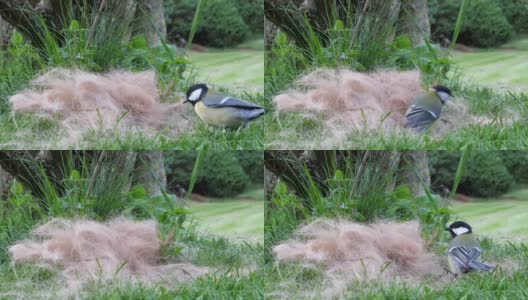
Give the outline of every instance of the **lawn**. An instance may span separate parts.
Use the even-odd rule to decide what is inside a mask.
[[[462,77],[482,87],[489,87],[505,91],[528,91],[528,72],[525,71],[528,69],[528,39],[521,39],[502,46],[501,48],[495,49],[480,50],[476,49],[469,52],[454,51],[452,57],[462,74]]]
[[[491,201],[483,201],[467,203],[461,202],[457,202],[453,203],[453,208],[456,213],[458,219],[464,220],[474,227],[474,231],[481,237],[488,237],[498,241],[507,241],[517,242],[521,241],[524,242],[528,241],[528,213],[528,201],[512,200],[493,200]]]
[[[229,200],[227,201],[217,201],[204,203],[194,202],[189,202],[189,208],[198,222],[198,229],[210,233],[238,241],[245,240],[263,243],[264,227],[264,202],[252,200]]]
[[[202,81],[235,90],[239,90],[249,92],[262,92],[264,84],[264,64],[263,39],[245,42],[236,49],[213,50],[208,49],[204,52],[191,52],[189,56],[192,63],[198,73],[198,78]]]

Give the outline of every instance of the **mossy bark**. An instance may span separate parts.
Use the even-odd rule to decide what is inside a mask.
[[[10,37],[13,30],[13,27],[7,22],[0,17],[0,50],[2,50],[6,48]]]
[[[164,16],[164,5],[162,0],[139,0],[137,6],[134,27],[134,33],[143,35],[146,39],[148,44],[154,46],[161,44],[161,41],[166,39],[167,32],[165,19]]]
[[[431,33],[429,17],[428,11],[427,0],[402,0],[402,9],[400,10],[399,33],[407,35],[411,41],[412,45],[416,47],[423,46],[425,45],[425,41],[429,41]]]
[[[166,190],[167,181],[163,155],[163,151],[138,151],[134,171],[132,175],[134,185],[138,184],[142,185],[150,196],[158,196],[162,194],[162,191]]]

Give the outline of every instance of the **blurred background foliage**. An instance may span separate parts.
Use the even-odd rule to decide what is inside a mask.
[[[209,151],[205,154],[204,161],[194,187],[193,192],[206,196],[217,197],[230,197],[235,196],[246,191],[250,188],[256,186],[262,187],[264,170],[263,161],[263,155],[262,151]],[[198,152],[194,151],[174,151],[165,153],[165,165],[167,173],[167,189],[172,192],[177,192],[179,188],[186,188],[190,180],[195,160]]]
[[[526,171],[528,168],[528,152],[524,151],[471,151],[465,163],[465,167],[457,191],[458,192],[468,196],[485,198],[494,197],[511,191],[515,188],[521,186],[528,185],[528,175]],[[428,155],[431,175],[431,186],[433,191],[441,193],[444,188],[451,189],[453,179],[456,173],[457,163],[460,159],[462,151],[430,151]]]
[[[258,36],[262,39],[263,29],[264,7],[263,0],[209,0],[204,8],[202,15],[202,20],[198,26],[194,39],[194,42],[204,46],[223,48],[236,46],[251,36]],[[190,33],[195,12],[198,6],[199,1],[193,0],[164,0],[168,37],[169,42],[177,42],[182,38],[186,40]]]
[[[457,42],[470,46],[481,47],[485,48],[498,46],[508,41],[516,34],[528,33],[528,0],[469,0],[467,9]],[[431,25],[432,38],[438,40],[442,36],[450,38],[454,32],[459,9],[462,1],[460,0],[431,0],[428,2]]]

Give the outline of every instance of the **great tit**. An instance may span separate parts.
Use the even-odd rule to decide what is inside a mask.
[[[250,103],[240,99],[235,98],[222,94],[208,94],[209,89],[206,84],[195,84],[188,89],[184,103],[188,102],[192,104],[196,113],[202,121],[209,125],[222,128],[233,128],[246,127],[249,122],[256,119],[264,114],[264,108],[255,104]]]
[[[427,94],[420,95],[415,98],[413,103],[408,110],[405,117],[406,121],[405,127],[414,129],[418,132],[422,132],[430,126],[435,121],[439,119],[443,106],[449,98],[453,96],[449,88],[441,85],[434,85]]]
[[[494,269],[494,267],[485,264],[477,261],[482,251],[479,242],[472,232],[470,225],[462,221],[456,221],[449,226],[446,230],[450,232],[452,239],[449,244],[447,252],[448,256],[448,262],[450,270],[454,275],[464,274],[474,270],[488,271]]]

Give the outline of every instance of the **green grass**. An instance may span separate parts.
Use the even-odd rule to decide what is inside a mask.
[[[197,228],[202,231],[213,234],[240,241],[263,242],[264,228],[264,202],[252,200],[230,200],[226,201],[216,201],[203,203],[193,202],[189,202],[189,209],[196,220],[198,224]]]
[[[262,39],[259,40],[252,40],[238,46],[238,49],[208,50],[205,52],[191,52],[189,56],[190,60],[195,67],[198,74],[198,80],[235,90],[259,92],[263,92],[264,80],[264,55],[262,47],[263,43]]]
[[[452,207],[456,214],[456,219],[464,220],[473,226],[474,230],[479,236],[491,238],[498,241],[524,242],[528,241],[528,213],[528,201],[508,200],[494,200],[492,201],[483,201],[467,203],[459,202],[454,202]]]
[[[528,39],[523,39],[504,45],[501,49],[475,50],[471,52],[467,52],[453,51],[453,60],[459,68],[463,78],[471,81],[480,86],[491,87],[503,91],[528,91],[528,72],[525,71],[528,69]]]

